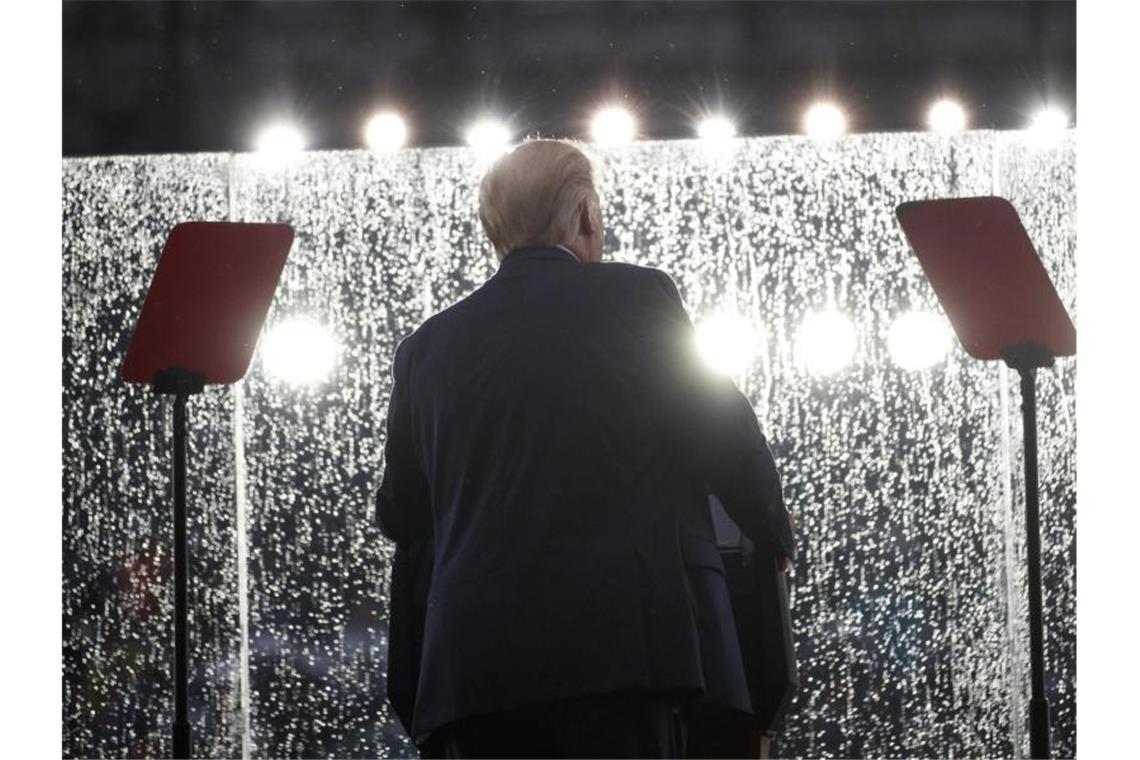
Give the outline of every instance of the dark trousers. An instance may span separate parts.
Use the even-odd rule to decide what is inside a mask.
[[[687,732],[685,703],[682,697],[667,693],[641,692],[621,692],[537,705],[511,711],[465,719],[448,724],[434,733],[422,749],[425,757],[466,758],[684,758]]]

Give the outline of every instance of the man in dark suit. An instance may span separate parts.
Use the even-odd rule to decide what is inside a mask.
[[[777,471],[750,404],[729,380],[705,370],[695,352],[692,326],[672,279],[657,269],[602,261],[602,218],[589,160],[569,142],[529,141],[496,162],[480,185],[480,218],[502,264],[476,292],[427,320],[396,349],[377,517],[383,534],[401,544],[431,539],[433,558],[412,724],[416,741],[431,740],[446,756],[680,756],[684,751],[684,707],[709,689],[710,658],[724,654],[700,623],[690,565],[717,552],[708,521],[706,493],[715,493],[745,534],[790,558],[795,553]]]

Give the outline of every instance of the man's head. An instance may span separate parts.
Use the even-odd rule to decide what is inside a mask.
[[[600,204],[594,185],[592,164],[588,157],[569,141],[533,140],[524,143],[496,161],[481,182],[479,196],[479,218],[500,260],[512,249],[527,245],[563,245],[574,251],[582,261],[601,261],[603,233]]]

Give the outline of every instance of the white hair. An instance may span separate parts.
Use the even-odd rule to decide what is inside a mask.
[[[481,181],[479,192],[479,218],[500,259],[510,250],[526,245],[564,245],[576,238],[580,205],[596,198],[593,161],[571,141],[534,139],[524,143],[495,162]]]

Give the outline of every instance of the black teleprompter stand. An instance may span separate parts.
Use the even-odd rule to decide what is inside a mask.
[[[896,208],[897,216],[907,238],[965,351],[975,359],[986,361],[1002,360],[1019,373],[1021,384],[1025,462],[1027,569],[1032,679],[1029,719],[1031,758],[1048,758],[1051,754],[1049,705],[1045,695],[1042,596],[1042,578],[1036,410],[1036,370],[1053,366],[1056,358],[1076,355],[1076,329],[1012,203],[998,196],[907,201]]]
[[[186,407],[189,396],[203,392],[205,374],[180,368],[170,368],[156,372],[153,383],[154,394],[173,395],[173,464],[174,532],[173,553],[174,575],[174,717],[172,733],[172,758],[186,760],[192,757],[192,738],[188,712],[188,671],[189,649],[188,626],[188,567],[186,501]]]
[[[150,385],[155,394],[173,396],[174,596],[174,717],[172,729],[172,756],[181,760],[192,757],[188,696],[188,599],[186,406],[190,396],[201,393],[205,384],[224,385],[237,383],[247,374],[258,338],[294,237],[293,228],[283,224],[189,221],[175,225],[166,240],[124,358],[122,377],[125,382]]]
[[[1040,368],[1048,368],[1054,366],[1054,357],[1048,349],[1034,342],[1023,342],[1002,350],[1002,358],[1008,366],[1019,373],[1022,402],[1026,511],[1027,567],[1031,669],[1031,696],[1029,713],[1031,758],[1049,758],[1051,752],[1049,706],[1045,693],[1044,672],[1042,588],[1041,569],[1036,402],[1036,371]]]

